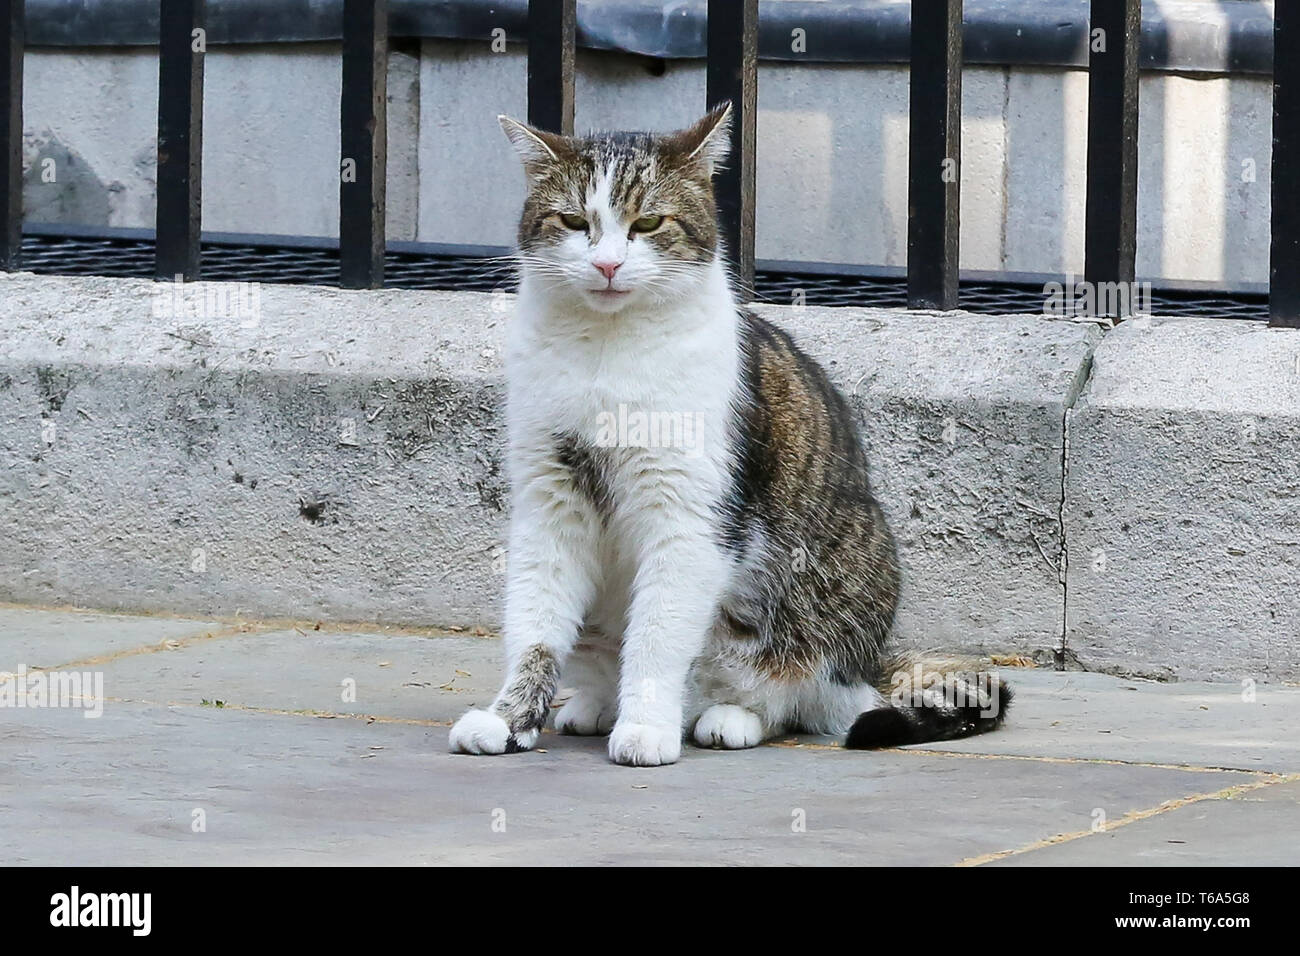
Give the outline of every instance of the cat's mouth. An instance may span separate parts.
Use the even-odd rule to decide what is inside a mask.
[[[588,293],[600,299],[609,300],[615,300],[626,295],[630,294],[631,289],[616,289],[612,287],[607,287],[598,289],[589,289]]]

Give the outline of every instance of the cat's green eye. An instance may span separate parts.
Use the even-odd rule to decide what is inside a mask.
[[[586,219],[580,216],[566,213],[561,213],[559,217],[566,228],[577,231],[585,231],[588,227],[588,223]]]
[[[642,216],[634,221],[631,227],[633,232],[643,233],[647,233],[655,231],[663,224],[665,217],[661,215]]]

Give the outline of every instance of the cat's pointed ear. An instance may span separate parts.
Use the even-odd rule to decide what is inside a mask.
[[[530,178],[534,178],[547,166],[561,161],[573,152],[565,137],[540,130],[505,115],[499,115],[497,119],[519,155]]]
[[[730,100],[718,105],[705,116],[690,127],[671,136],[675,149],[684,160],[701,164],[709,174],[726,161],[730,151],[730,136],[732,120],[732,106]]]

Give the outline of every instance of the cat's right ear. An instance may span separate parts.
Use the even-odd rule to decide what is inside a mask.
[[[530,179],[536,179],[546,168],[561,161],[572,152],[565,137],[540,130],[505,115],[498,115],[498,121],[520,157]]]

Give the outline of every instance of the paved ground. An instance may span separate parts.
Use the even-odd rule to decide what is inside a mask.
[[[604,741],[545,735],[538,752],[493,759],[447,755],[448,724],[466,707],[491,700],[499,675],[497,640],[460,634],[186,620],[0,606],[0,670],[102,673],[105,703],[98,719],[75,707],[0,707],[0,859],[41,864],[427,863],[1128,864],[1293,864],[1292,841],[1277,838],[1300,828],[1300,688],[1260,684],[1250,701],[1236,684],[1156,684],[1092,674],[1013,670],[1019,696],[1008,726],[996,734],[947,745],[868,753],[842,751],[829,739],[791,738],[748,752],[687,751],[675,767],[641,770],[612,766],[604,759]]]

